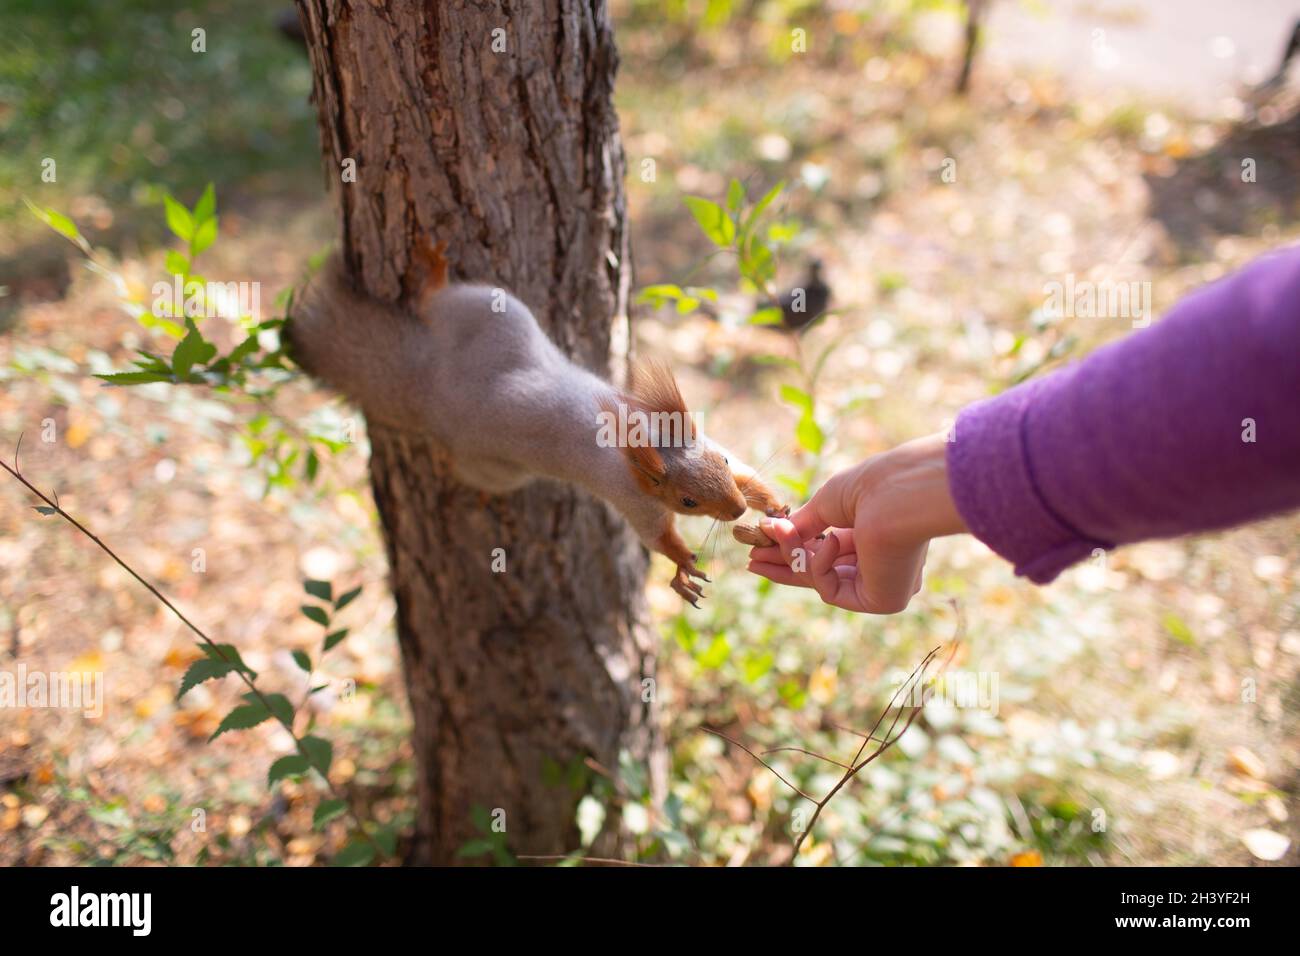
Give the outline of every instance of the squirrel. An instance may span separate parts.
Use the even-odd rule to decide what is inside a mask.
[[[669,367],[659,362],[634,362],[629,390],[623,391],[569,360],[544,333],[528,306],[502,289],[479,284],[448,283],[444,243],[421,251],[412,275],[410,310],[380,303],[353,291],[340,255],[334,255],[309,283],[286,328],[289,354],[302,368],[358,405],[367,417],[388,427],[431,437],[447,450],[459,481],[488,494],[508,493],[542,477],[580,486],[618,509],[648,549],[666,556],[677,565],[671,588],[696,608],[708,578],[696,564],[697,557],[675,529],[674,515],[703,515],[724,521],[737,520],[750,506],[772,516],[790,513],[754,470],[696,428]],[[669,441],[655,423],[678,426]]]

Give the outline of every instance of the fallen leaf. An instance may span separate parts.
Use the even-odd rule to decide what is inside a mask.
[[[1266,767],[1262,759],[1247,748],[1238,746],[1231,748],[1227,755],[1227,764],[1236,773],[1256,779],[1264,779],[1266,775]]]
[[[166,800],[156,793],[154,794],[149,794],[142,802],[143,807],[147,812],[157,814],[161,813],[167,808]]]
[[[34,829],[40,826],[49,817],[49,811],[44,805],[33,804],[25,807],[22,811],[22,821],[25,826]]]
[[[1253,856],[1263,861],[1274,862],[1281,859],[1286,853],[1290,845],[1290,839],[1283,835],[1267,829],[1258,828],[1244,831],[1241,836],[1242,841]]]

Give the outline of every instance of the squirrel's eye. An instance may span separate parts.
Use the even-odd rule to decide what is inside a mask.
[[[689,497],[682,497],[681,502],[685,507],[689,508],[693,508],[699,505],[697,501]]]

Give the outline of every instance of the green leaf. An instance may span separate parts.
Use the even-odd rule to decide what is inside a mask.
[[[688,196],[683,200],[706,236],[718,246],[724,248],[730,246],[735,237],[735,223],[719,205],[701,197]]]
[[[341,816],[347,812],[347,806],[344,800],[337,799],[322,801],[317,807],[313,816],[313,828],[319,830],[331,821]]]
[[[168,272],[174,275],[185,275],[190,269],[190,259],[181,253],[174,250],[170,250],[166,253],[165,262],[165,267]]]
[[[809,497],[810,492],[810,481],[807,479],[801,479],[793,476],[783,475],[778,475],[776,479],[778,483],[792,490],[796,497],[801,499]]]
[[[470,839],[457,851],[457,858],[467,858],[480,856],[494,852],[495,845],[492,840],[484,838]]]
[[[192,321],[187,318],[186,325],[189,331],[177,346],[171,358],[172,370],[181,381],[187,379],[193,366],[197,364],[205,364],[215,356],[217,351],[216,346],[205,340]]]
[[[734,214],[739,210],[745,199],[745,192],[744,187],[739,180],[732,178],[729,183],[726,202],[728,211]]]
[[[760,365],[768,365],[783,366],[795,369],[798,369],[802,366],[799,362],[791,358],[784,356],[769,354],[759,354],[752,357],[752,361]]]
[[[755,312],[749,319],[749,324],[760,325],[780,325],[784,319],[783,313],[780,308],[774,307],[768,307]]]
[[[331,582],[311,579],[304,580],[304,591],[311,596],[327,602],[332,601],[333,597],[332,587]]]
[[[155,317],[150,311],[144,311],[138,317],[138,321],[145,328],[158,328],[162,330],[168,335],[177,339],[182,339],[186,334],[186,328],[170,319]]]
[[[767,228],[767,237],[770,242],[780,243],[793,241],[799,234],[801,227],[800,223],[794,220],[783,223],[774,223]]]
[[[195,223],[202,223],[213,218],[215,214],[216,205],[215,188],[213,183],[209,182],[194,208],[193,215]]]
[[[203,682],[222,677],[238,669],[238,665],[232,662],[218,660],[210,658],[205,658],[196,661],[191,664],[184,675],[177,694],[178,700],[194,687]]]
[[[96,377],[111,385],[120,386],[125,386],[150,383],[171,380],[171,375],[152,371],[138,371],[132,372],[101,374],[97,374]]]
[[[658,284],[644,287],[638,295],[637,302],[649,304],[656,308],[660,306],[666,301],[674,301],[682,295],[682,290],[679,286],[671,284]]]
[[[809,410],[804,413],[796,427],[796,438],[801,447],[814,454],[820,453],[824,443],[825,434]]]
[[[311,605],[302,605],[300,609],[303,615],[318,624],[324,627],[328,627],[330,622],[329,616],[325,610],[317,606]]]
[[[315,450],[309,448],[304,464],[303,473],[304,480],[309,484],[313,482],[317,476],[319,468],[319,458]]]
[[[197,256],[212,245],[216,240],[218,233],[218,219],[213,217],[197,225],[194,230],[193,237],[190,242],[191,256]]]
[[[297,776],[305,773],[310,769],[306,758],[298,754],[292,754],[280,758],[273,762],[268,771],[268,787],[272,787],[278,781],[290,776]]]
[[[285,695],[278,693],[262,694],[269,707],[272,716],[285,725],[291,725],[294,714],[294,707]],[[257,694],[251,692],[242,696],[248,703],[262,703]]]
[[[24,197],[24,201],[31,212],[39,219],[52,229],[72,241],[85,253],[89,255],[91,251],[88,243],[80,233],[73,220],[50,208],[37,206]]]
[[[340,597],[335,603],[335,610],[340,611],[358,597],[362,591],[363,585],[358,587],[347,592]]]
[[[168,227],[176,236],[188,244],[193,238],[195,225],[193,217],[187,208],[169,195],[164,195],[165,213]]]
[[[749,233],[759,217],[766,209],[781,193],[786,185],[785,181],[780,181],[767,192],[753,207],[745,219],[744,232]]]
[[[332,762],[332,744],[325,739],[311,735],[304,737],[299,741],[301,748],[306,754],[311,766],[318,770],[326,778]]]
[[[774,655],[770,650],[748,656],[744,661],[742,666],[745,683],[753,684],[770,671],[774,664]]]
[[[721,666],[730,656],[731,650],[729,642],[724,634],[718,634],[705,651],[696,657],[697,663],[707,669],[715,669]]]
[[[199,645],[206,657],[213,660],[235,663],[237,669],[245,673],[251,678],[255,678],[257,673],[246,665],[235,646],[230,644],[216,644],[210,645],[205,643]]]
[[[775,276],[775,260],[770,248],[761,244],[757,245],[747,244],[742,251],[739,267],[742,275],[761,289]]]
[[[35,506],[34,510],[43,515],[48,516],[56,515],[58,513],[57,509],[46,506]]]
[[[228,714],[208,740],[210,742],[230,730],[246,729],[256,726],[269,718],[271,714],[267,707],[259,701],[237,707]]]
[[[323,644],[322,653],[326,652],[330,650],[344,639],[349,634],[349,629],[344,628],[327,635]]]
[[[372,834],[373,839],[378,843],[383,853],[390,857],[396,855],[397,841],[397,834],[394,826],[390,825],[386,825],[377,828]]]
[[[779,392],[781,399],[798,407],[802,410],[810,413],[813,408],[813,399],[809,394],[794,386],[788,385],[781,385]]]
[[[249,335],[232,350],[226,358],[233,364],[237,364],[242,363],[244,359],[255,352],[260,346],[257,334],[253,333]]]
[[[1195,646],[1196,642],[1192,631],[1183,619],[1172,611],[1163,615],[1162,624],[1167,633],[1182,644],[1189,646]]]
[[[367,841],[361,838],[354,838],[336,855],[331,862],[333,866],[366,866],[373,861],[375,854],[375,847]]]
[[[46,222],[56,231],[75,242],[82,238],[76,225],[71,219],[51,209],[46,211]]]
[[[305,652],[301,650],[294,650],[292,653],[293,660],[304,672],[311,673],[312,669],[312,663],[309,655]]]

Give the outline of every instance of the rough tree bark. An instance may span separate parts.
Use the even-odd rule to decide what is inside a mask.
[[[596,372],[625,371],[630,267],[623,186],[624,160],[611,98],[617,59],[607,8],[601,0],[511,0],[507,2],[297,0],[310,51],[327,174],[339,196],[344,254],[359,288],[384,301],[401,302],[413,283],[413,252],[429,237],[447,242],[452,279],[502,285],[528,304],[560,349]],[[582,793],[547,781],[547,760],[567,769],[590,759],[615,769],[621,751],[656,766],[658,743],[643,681],[653,677],[654,652],[644,620],[645,553],[612,509],[569,488],[541,482],[510,496],[488,499],[456,483],[436,447],[374,427],[370,432],[372,485],[386,540],[418,762],[418,817],[412,863],[448,863],[476,832],[471,809],[503,810],[508,844],[515,853],[555,854],[579,847],[574,811]],[[491,570],[496,548],[504,549],[506,572]],[[347,160],[355,160],[356,182],[342,181]]]

